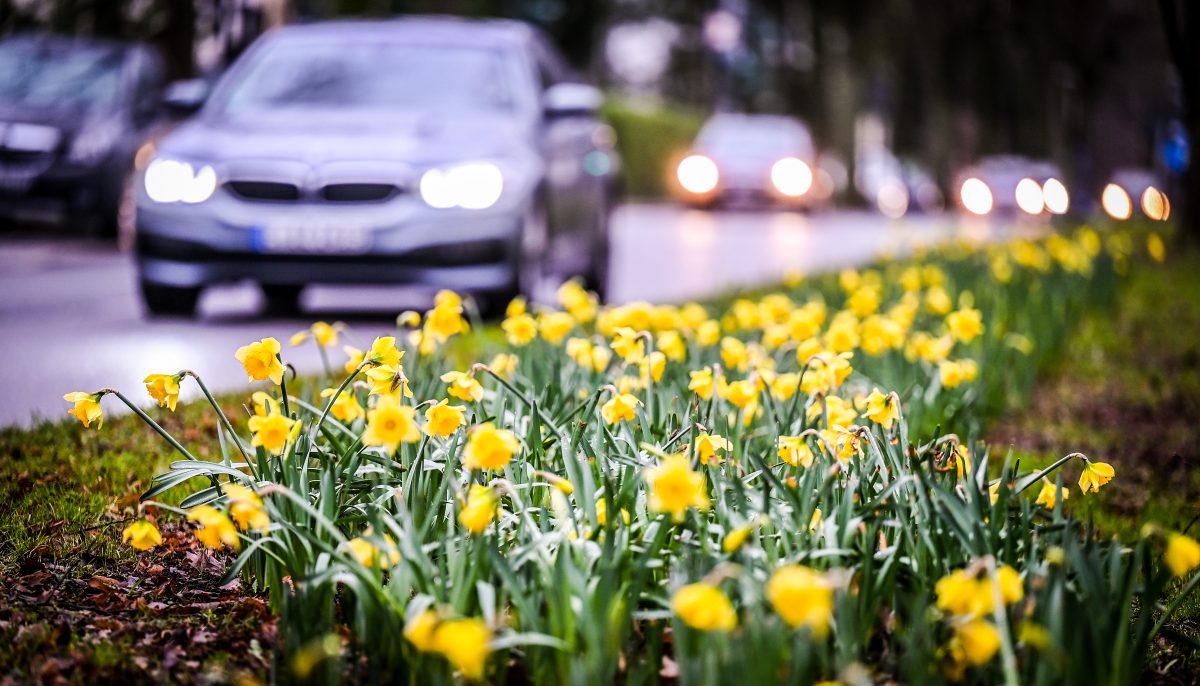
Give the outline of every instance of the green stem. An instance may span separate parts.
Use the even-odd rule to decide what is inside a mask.
[[[189,460],[198,461],[196,457],[193,455],[162,427],[140,408],[121,393],[113,389],[106,389],[99,392],[102,394],[110,394],[115,396],[120,400],[162,437]]]
[[[259,478],[254,465],[247,453],[241,440],[231,422],[225,414],[212,394],[197,373],[190,370],[182,370],[181,374],[193,378],[212,407],[216,410],[218,417],[236,445],[244,461],[249,467],[256,480]]]
[[[1026,490],[1040,480],[1060,467],[1071,459],[1080,458],[1087,460],[1086,456],[1077,452],[1066,455],[1044,469],[1029,477],[1011,491],[1013,496],[1017,495]]]
[[[1181,603],[1185,600],[1200,582],[1200,571],[1193,576],[1162,613],[1159,619],[1155,624],[1147,638],[1149,640],[1154,638],[1178,608]]]

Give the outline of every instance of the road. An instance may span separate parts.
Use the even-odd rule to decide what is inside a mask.
[[[216,392],[244,387],[246,379],[232,353],[238,346],[267,335],[283,340],[315,319],[344,320],[352,326],[349,343],[363,344],[392,330],[391,317],[405,308],[427,308],[430,294],[403,289],[314,287],[305,293],[306,318],[293,320],[262,319],[257,288],[247,285],[213,288],[203,297],[197,321],[147,320],[141,311],[131,259],[110,245],[69,238],[32,238],[26,233],[0,236],[0,426],[65,416],[64,392],[116,387],[135,399],[146,398],[140,382],[147,373],[195,369]],[[833,212],[808,215],[779,212],[704,212],[667,205],[631,205],[620,206],[614,214],[610,295],[617,303],[637,299],[668,302],[704,297],[738,286],[768,283],[791,271],[814,273],[867,262],[881,254],[904,254],[916,244],[938,240],[956,229],[952,217],[922,217],[894,222],[871,213]],[[320,363],[315,347],[307,346],[286,356],[302,372],[318,371]],[[106,401],[106,411],[116,412],[117,406]]]

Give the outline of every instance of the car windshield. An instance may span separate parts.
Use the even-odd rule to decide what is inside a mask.
[[[226,113],[237,114],[280,109],[393,110],[410,109],[467,110],[510,110],[514,105],[504,52],[487,48],[338,42],[321,44],[301,43],[279,43],[258,56],[231,86],[222,108]]]
[[[94,46],[67,46],[34,41],[0,44],[0,101],[19,105],[103,108],[109,106],[117,100],[120,88],[122,57],[119,50]]]
[[[745,153],[753,154],[778,152],[782,150],[804,147],[804,137],[795,128],[774,124],[722,121],[708,126],[699,136],[698,144],[705,149],[718,153],[725,152],[732,154]]]

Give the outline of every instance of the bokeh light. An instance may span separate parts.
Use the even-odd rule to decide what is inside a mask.
[[[798,197],[804,195],[812,187],[813,179],[812,171],[808,164],[796,158],[788,157],[779,160],[773,164],[770,172],[772,184],[779,193],[789,197]]]
[[[972,177],[964,181],[960,190],[960,196],[963,207],[973,214],[980,215],[986,215],[992,210],[994,200],[992,193],[986,184],[978,178]]]
[[[686,191],[696,194],[704,194],[713,191],[717,186],[719,179],[719,171],[714,161],[704,155],[694,154],[682,159],[677,168],[677,177],[680,184]]]
[[[1015,189],[1015,199],[1017,204],[1020,209],[1029,214],[1040,214],[1045,206],[1042,189],[1038,183],[1031,178],[1023,178],[1018,183]]]
[[[1170,217],[1170,205],[1166,194],[1153,186],[1148,186],[1144,191],[1141,198],[1141,206],[1144,213],[1149,219],[1159,221],[1164,221]]]
[[[1069,208],[1069,194],[1064,184],[1059,180],[1055,178],[1049,178],[1042,186],[1042,196],[1046,209],[1053,214],[1061,215],[1066,213]]]
[[[1111,218],[1124,221],[1132,215],[1132,203],[1129,195],[1120,185],[1110,183],[1103,190],[1101,198],[1102,207]]]

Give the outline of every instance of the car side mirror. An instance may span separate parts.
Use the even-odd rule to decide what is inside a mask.
[[[170,83],[164,91],[162,102],[164,107],[170,112],[177,115],[184,115],[194,113],[202,107],[209,93],[209,83],[203,79],[189,79]]]
[[[547,117],[582,116],[595,114],[600,108],[603,103],[604,97],[600,90],[590,85],[579,83],[559,83],[547,88],[543,94],[542,101],[544,111]]]

